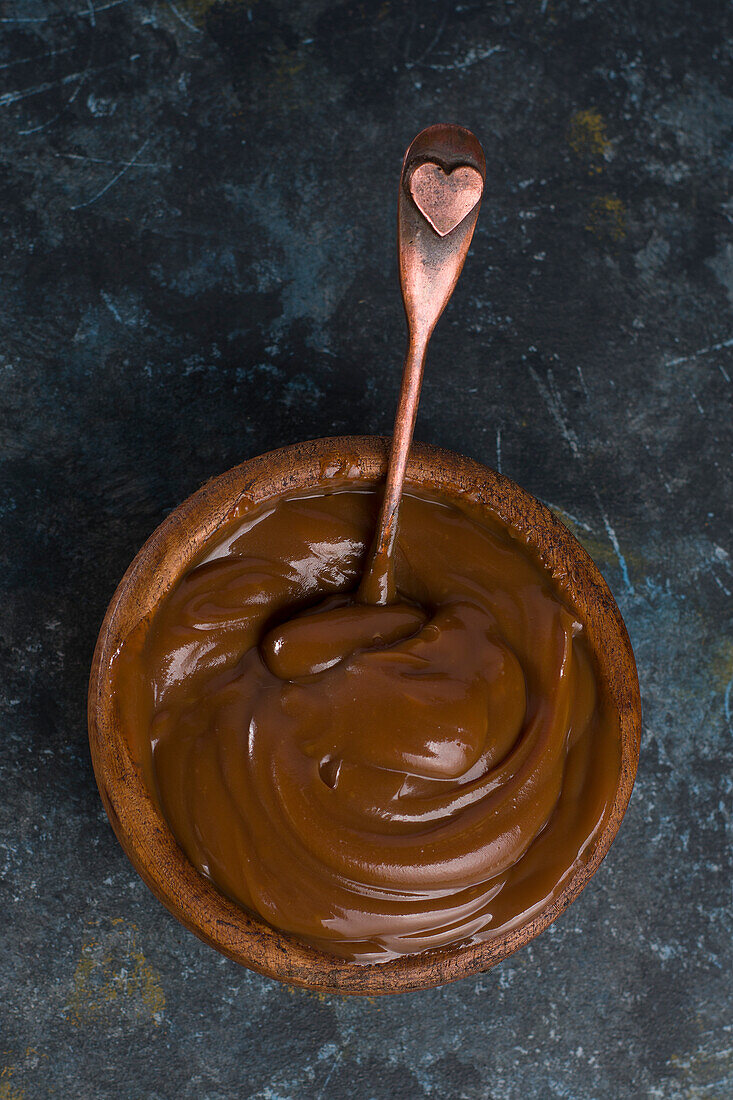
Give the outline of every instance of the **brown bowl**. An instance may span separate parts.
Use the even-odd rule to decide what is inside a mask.
[[[471,460],[432,446],[413,444],[406,477],[413,485],[436,488],[448,496],[470,498],[521,533],[552,574],[565,577],[570,595],[584,621],[603,687],[619,710],[622,747],[621,767],[613,808],[585,864],[578,868],[561,895],[527,923],[485,942],[436,950],[377,964],[357,964],[332,957],[278,931],[236,905],[196,871],[178,845],[131,755],[112,697],[109,662],[132,628],[152,614],[158,603],[186,570],[201,548],[244,497],[255,504],[286,492],[324,485],[336,475],[374,483],[384,476],[389,440],[377,437],[343,437],[302,442],[252,459],[210,481],[172,512],[150,537],[127,570],[107,610],[94,654],[88,700],[89,739],[95,774],[105,808],[123,849],[150,889],[189,930],[233,960],[270,977],[327,992],[371,995],[424,989],[487,970],[539,934],[578,896],[605,856],[617,832],[630,797],[638,761],[641,713],[637,674],[631,645],[617,605],[593,561],[561,522],[544,505],[507,478]]]

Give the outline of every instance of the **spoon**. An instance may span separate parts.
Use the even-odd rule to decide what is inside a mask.
[[[403,162],[398,199],[398,240],[400,280],[408,327],[408,345],[400,391],[384,495],[374,539],[358,593],[360,603],[382,605],[395,601],[394,552],[407,460],[414,429],[428,343],[437,322],[453,292],[465,260],[478,217],[485,178],[485,158],[479,142],[471,132],[457,125],[434,125],[420,132],[408,149]]]
[[[467,129],[454,125],[435,125],[421,132],[408,148],[403,162],[398,199],[398,240],[401,289],[407,318],[409,338],[394,428],[384,496],[372,545],[356,599],[333,598],[272,629],[263,639],[259,650],[269,670],[282,679],[291,680],[319,674],[358,650],[394,643],[417,632],[425,623],[424,611],[397,601],[393,561],[407,460],[414,428],[428,343],[436,324],[450,298],[466,258],[478,216],[485,177],[485,160],[479,141]]]

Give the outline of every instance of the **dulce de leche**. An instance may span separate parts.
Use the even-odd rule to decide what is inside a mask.
[[[134,752],[176,838],[194,866],[237,902],[275,927],[327,952],[358,962],[382,961],[427,949],[487,939],[527,921],[561,893],[607,821],[617,786],[621,753],[618,714],[602,686],[578,613],[517,531],[446,498],[412,490],[403,498],[395,563],[398,602],[382,607],[358,604],[355,597],[377,513],[377,490],[352,483],[272,500],[221,527],[156,610],[123,644],[112,665],[113,688]]]

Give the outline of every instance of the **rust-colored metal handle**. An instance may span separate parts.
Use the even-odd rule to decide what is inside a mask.
[[[385,491],[375,537],[358,593],[364,603],[385,604],[395,600],[393,559],[398,525],[398,517],[408,454],[414,430],[428,341],[452,293],[463,266],[478,218],[485,177],[485,159],[479,142],[470,131],[455,125],[436,125],[421,132],[408,148],[403,162],[398,199],[398,242],[401,289],[407,318],[409,338],[393,434]]]

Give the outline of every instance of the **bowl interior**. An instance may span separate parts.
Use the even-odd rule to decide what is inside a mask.
[[[517,532],[534,551],[582,615],[602,686],[614,703],[620,716],[621,766],[614,804],[586,862],[576,871],[559,897],[518,927],[480,943],[441,949],[377,964],[355,964],[332,957],[278,931],[241,909],[194,869],[178,845],[149,790],[143,768],[134,759],[112,697],[109,663],[132,629],[148,618],[218,527],[236,517],[239,511],[286,492],[326,485],[335,478],[375,483],[385,474],[389,441],[380,437],[342,437],[305,442],[254,458],[210,481],[164,520],[132,562],[109,605],[95,650],[89,689],[89,738],[94,769],[104,805],[122,847],[147,885],[186,927],[233,960],[269,976],[322,991],[371,995],[427,988],[487,969],[541,932],[579,894],[601,862],[617,832],[631,793],[638,759],[641,715],[635,660],[619,609],[595,565],[574,537],[546,507],[506,477],[452,452],[414,443],[406,476],[413,486],[429,488],[492,513]]]

